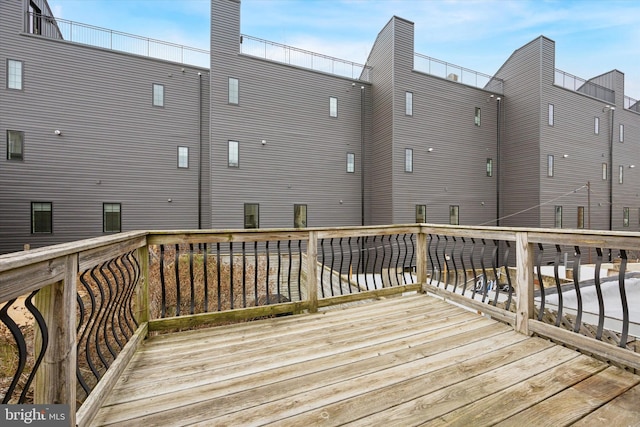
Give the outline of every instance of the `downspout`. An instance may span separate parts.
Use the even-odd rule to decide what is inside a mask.
[[[612,231],[613,229],[613,146],[614,124],[614,107],[610,107],[610,127],[609,150],[609,165],[610,163],[609,180],[609,230]]]
[[[361,150],[361,158],[360,162],[361,176],[361,225],[364,226],[365,224],[365,148],[364,144],[365,138],[364,134],[365,132],[365,123],[364,119],[365,105],[365,87],[361,86],[361,142],[360,146]]]
[[[198,229],[202,229],[202,76],[201,72],[198,72],[199,84],[199,106],[198,110],[199,114],[198,119],[198,146],[199,150],[198,163]]]
[[[500,205],[501,185],[500,187],[501,178],[500,174],[501,170],[501,131],[501,97],[497,97],[497,135],[496,140],[497,144],[496,161],[496,226],[500,227],[500,216],[501,214]]]

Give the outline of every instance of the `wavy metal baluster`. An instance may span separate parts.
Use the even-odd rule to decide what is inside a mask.
[[[331,260],[329,276],[329,283],[331,292],[331,296],[335,296],[334,289],[333,279],[334,273],[334,268],[335,252],[333,244],[334,239],[330,237],[329,242],[330,249],[331,255]]]
[[[450,254],[450,258],[454,272],[454,284],[453,291],[455,294],[459,281],[459,275],[456,263],[455,257],[455,253],[457,242],[456,236],[452,236],[453,244]]]
[[[255,306],[258,306],[259,304],[258,278],[259,274],[259,268],[258,245],[258,241],[254,242],[254,261],[255,265],[254,270],[254,302]]]
[[[555,245],[556,251],[554,262],[554,276],[556,288],[558,296],[558,309],[556,322],[555,326],[557,327],[561,324],[563,309],[563,298],[562,291],[559,278],[559,267],[561,256],[561,250],[560,245]]]
[[[116,323],[121,327],[118,314],[118,309],[122,304],[122,297],[121,292],[118,292],[119,282],[116,270],[118,267],[116,262],[113,258],[107,265],[107,268],[110,273],[114,281],[114,285],[113,294],[109,304],[110,314],[109,318],[111,325],[111,334],[115,342],[121,350],[124,345],[119,338],[116,332],[117,328]],[[115,360],[117,352],[112,353]],[[107,331],[105,329],[105,337]]]
[[[463,237],[461,237],[462,243],[462,248],[459,253],[462,271],[463,272],[464,280],[462,292],[463,293],[460,294],[465,295],[467,290],[468,278],[467,271],[464,258],[464,254],[466,247],[466,239]]]
[[[344,255],[345,253],[343,245],[343,238],[339,239],[340,254],[340,258],[339,283],[341,296],[343,293],[344,295],[342,285],[343,281],[343,277],[342,277],[344,270],[343,271],[344,265]],[[352,291],[348,281],[346,281],[345,286],[346,284],[347,293],[352,293]]]
[[[117,353],[111,344],[108,338],[108,329],[107,324],[111,321],[112,328],[111,329],[113,334],[113,324],[114,310],[116,305],[114,302],[117,295],[117,289],[112,288],[112,283],[106,275],[105,270],[110,271],[113,276],[114,273],[110,270],[110,265],[113,261],[112,259],[104,264],[100,271],[104,279],[108,286],[109,294],[106,305],[106,314],[104,317],[104,324],[102,330],[105,343],[112,357],[112,360],[116,358]],[[106,367],[108,368],[111,362],[108,362]],[[116,339],[117,344],[119,344]]]
[[[574,253],[573,276],[574,288],[576,292],[577,302],[577,313],[574,327],[573,331],[577,333],[580,329],[582,321],[581,321],[583,310],[583,304],[581,292],[578,280],[579,278],[579,269],[581,258],[580,248],[578,246],[574,246]]]
[[[175,316],[180,316],[181,308],[181,288],[179,270],[179,261],[180,251],[179,244],[175,244],[174,261],[175,282],[176,286],[176,309]]]
[[[445,235],[443,237],[445,241],[445,243],[444,247],[442,251],[444,262],[444,271],[445,269],[446,273],[444,276],[444,289],[447,289],[449,284],[450,284],[450,280],[451,270],[449,266],[450,256],[447,252],[447,248],[449,244],[449,237]]]
[[[276,287],[277,293],[277,302],[280,303],[281,301],[281,258],[282,260],[281,253],[281,242],[282,241],[278,240],[276,245],[278,262],[277,267]]]
[[[299,300],[302,300],[301,280],[302,274],[302,244],[301,240],[298,240],[298,260],[299,258],[298,267],[297,284],[298,288],[298,292]]]
[[[25,306],[35,319],[41,334],[41,339],[42,339],[40,351],[35,361],[29,376],[24,386],[19,399],[19,403],[24,403],[31,384],[43,359],[47,349],[49,340],[48,333],[48,329],[44,318],[38,309],[32,304],[33,297],[37,294],[38,290],[31,293],[25,300]]]
[[[369,260],[369,236],[365,236],[364,239],[363,249],[364,263],[364,267],[365,283],[367,290],[370,290],[369,283],[368,273],[369,269],[368,270]],[[374,249],[376,249],[375,254],[376,258],[375,259],[373,268],[371,272],[375,272],[375,267],[377,259],[377,249],[375,247],[375,243],[376,235],[373,238],[373,245]],[[374,290],[375,288],[375,282],[374,284]]]
[[[595,266],[595,275],[594,279],[597,297],[599,306],[598,321],[598,325],[596,335],[596,340],[601,340],[603,332],[604,326],[605,314],[603,293],[602,293],[600,277],[601,271],[600,272],[603,257],[603,253],[601,248],[596,248],[597,256]]]
[[[439,253],[438,249],[440,244],[440,235],[436,235],[436,242],[434,250],[437,268],[437,273],[436,286],[440,288],[440,284],[442,277],[442,265],[440,261]]]
[[[491,257],[492,269],[494,276],[494,284],[493,288],[494,292],[494,299],[492,305],[497,306],[498,300],[499,300],[500,290],[498,279],[498,270],[499,266],[498,257],[499,241],[494,239],[494,246]]]
[[[160,254],[159,267],[160,271],[161,293],[161,313],[160,317],[165,319],[166,315],[166,292],[165,273],[164,264],[165,254],[165,250],[164,245],[160,245]]]
[[[398,280],[398,267],[399,255],[400,255],[398,243],[399,236],[397,233],[395,236],[395,245],[391,244],[391,262],[393,262],[393,260],[395,253],[393,249],[395,247],[393,246],[398,247],[398,253],[396,257],[396,261],[395,265],[394,274],[395,278],[396,286],[399,285]],[[389,280],[391,285],[392,285],[391,274],[390,272],[389,274]],[[391,236],[389,236],[390,241],[391,240]]]
[[[15,303],[16,299],[14,299],[7,301],[0,311],[0,321],[6,325],[10,331],[15,341],[18,348],[18,357],[19,361],[11,383],[8,388],[1,404],[8,404],[12,396],[22,374],[26,363],[27,353],[26,343],[23,335],[20,329],[13,319],[8,314],[8,309]]]
[[[435,257],[432,251],[433,236],[432,234],[428,234],[427,250],[428,258],[430,263],[431,269],[431,273],[429,277],[429,284],[433,284],[434,278],[436,273],[435,268],[434,259]]]
[[[128,285],[125,291],[126,295],[124,300],[128,302],[123,309],[123,318],[125,321],[125,325],[130,332],[126,334],[127,340],[135,331],[135,329],[138,325],[136,317],[133,311],[133,306],[132,302],[134,297],[139,278],[139,265],[133,252],[128,252],[122,259],[122,264],[126,273],[126,282]]]
[[[626,250],[621,249],[620,252],[621,262],[620,266],[619,279],[618,281],[619,285],[619,289],[623,313],[623,319],[622,332],[620,338],[619,347],[623,348],[627,347],[628,334],[630,318],[629,320],[629,310],[627,298],[626,294],[625,279],[626,270],[627,262],[627,255]]]
[[[545,304],[546,300],[545,297],[545,288],[543,280],[542,271],[541,266],[544,253],[544,248],[542,244],[538,243],[539,250],[536,263],[538,280],[539,284],[540,294],[540,308],[538,314],[538,320],[542,321],[544,316]]]
[[[102,351],[99,344],[100,342],[100,334],[101,326],[103,322],[106,324],[105,318],[107,314],[108,302],[102,285],[100,284],[107,280],[103,276],[103,279],[98,279],[98,274],[102,276],[102,269],[105,264],[103,264],[91,270],[91,276],[100,293],[100,300],[98,308],[96,312],[96,319],[94,323],[95,328],[92,327],[93,336],[91,337],[97,354],[105,369],[108,368],[109,364]],[[99,370],[96,373],[96,379],[100,379]],[[90,357],[90,352],[87,348],[87,357]],[[104,339],[106,342],[106,337]]]
[[[382,249],[382,259],[380,265],[380,271],[381,287],[383,288],[385,287],[383,277],[383,273],[385,265],[386,253],[384,242],[384,236],[385,235],[381,236],[381,241],[380,245]],[[374,244],[375,242],[376,236],[374,236]],[[377,253],[378,251],[376,249],[376,256],[377,258]],[[374,246],[375,248],[375,243]]]
[[[503,258],[503,265],[507,281],[508,293],[508,297],[505,308],[509,312],[512,301],[513,293],[513,287],[509,268],[508,267],[508,262],[510,250],[510,242],[505,240],[506,249]]]
[[[287,251],[288,249],[288,278],[287,282],[288,284],[287,288],[288,290],[288,294],[290,301],[293,301],[292,295],[291,282],[291,275],[293,259],[292,258],[291,244],[291,240],[288,240]]]
[[[480,255],[481,269],[482,269],[483,279],[482,302],[485,302],[486,298],[488,294],[488,278],[486,270],[485,262],[486,240],[481,238],[482,244]]]
[[[220,244],[218,241],[216,244],[216,260],[217,266],[216,270],[217,270],[216,274],[217,278],[217,297],[218,311],[222,311],[222,297],[221,272],[222,268],[220,252],[221,252],[220,248]],[[257,299],[257,292],[256,294],[256,301]]]
[[[323,298],[325,297],[324,284],[324,273],[325,261],[324,240],[326,239],[320,239],[321,257],[320,280],[321,297]]]
[[[475,238],[471,238],[472,245],[469,257],[473,275],[473,291],[471,295],[471,299],[475,299],[475,296],[478,291],[477,284],[477,279],[478,275],[474,262],[475,257],[476,245]]]
[[[407,235],[406,232],[403,236],[404,252],[404,256],[402,264],[402,277],[403,281],[402,284],[405,285],[409,283],[406,278],[406,273],[405,273],[407,265],[407,259],[409,250],[408,247],[406,239]]]
[[[229,242],[229,288],[230,308],[233,309],[235,308],[234,283],[234,263],[233,242]]]
[[[359,289],[362,289],[360,283],[360,274],[361,270],[360,270],[362,254],[362,249],[361,251],[362,245],[360,244],[361,238],[362,237],[357,237],[356,240],[356,244],[358,248],[358,257],[356,271],[356,281]],[[366,280],[365,282],[365,287],[366,285]]]
[[[195,294],[194,271],[194,248],[193,243],[189,243],[189,267],[190,289],[190,314],[195,314]]]
[[[209,305],[208,296],[209,292],[208,285],[208,257],[209,251],[207,243],[202,243],[203,250],[202,254],[203,258],[203,275],[204,297],[203,301],[204,309],[204,313],[209,312]]]

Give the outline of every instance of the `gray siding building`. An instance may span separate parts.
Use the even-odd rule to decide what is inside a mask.
[[[119,43],[96,36],[83,39],[66,31],[70,23],[53,16],[45,0],[4,0],[0,2],[0,94],[0,253],[121,231],[147,229],[346,226],[421,222],[484,225],[640,230],[640,114],[637,101],[624,95],[624,74],[617,70],[585,80],[555,69],[555,42],[542,36],[515,51],[492,77],[456,66],[439,75],[423,64],[435,60],[414,52],[414,23],[395,16],[381,29],[365,64],[361,65],[246,36],[241,33],[239,0],[212,0],[210,53],[147,40],[146,48],[128,47],[126,34]]]

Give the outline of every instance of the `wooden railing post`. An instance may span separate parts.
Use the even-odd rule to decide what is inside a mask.
[[[309,303],[309,312],[314,313],[318,311],[318,298],[317,279],[318,275],[317,256],[317,232],[313,231],[309,231],[309,239],[307,249],[307,296]]]
[[[424,286],[426,285],[427,277],[427,256],[428,256],[426,248],[427,244],[427,234],[421,231],[417,235],[416,267],[417,280],[421,287],[422,292],[426,292]]]
[[[43,288],[37,294],[36,305],[43,316],[47,325],[49,341],[42,363],[36,374],[34,386],[34,404],[70,404],[70,414],[69,425],[76,426],[76,369],[77,357],[76,350],[77,344],[76,321],[78,262],[78,254],[73,254],[65,257],[65,271],[63,281],[57,282]],[[41,337],[36,337],[36,348],[41,345]]]
[[[518,232],[516,236],[516,321],[515,330],[526,335],[530,335],[529,322],[534,316],[533,279],[534,252],[533,245],[528,243],[528,236],[526,232]]]
[[[145,244],[145,246],[138,248],[138,256],[140,267],[140,277],[136,292],[136,319],[139,324],[149,321],[149,246]]]

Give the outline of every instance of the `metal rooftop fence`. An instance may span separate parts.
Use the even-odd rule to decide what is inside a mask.
[[[371,76],[371,67],[361,64],[324,55],[246,35],[241,35],[241,53],[269,60],[328,73],[359,80],[370,82]]]
[[[414,53],[414,69],[423,72],[455,82],[479,88],[490,90],[503,95],[503,80],[498,78],[440,60],[418,53]]]
[[[624,98],[624,108],[633,111],[640,113],[640,101],[637,100],[625,95]]]
[[[615,103],[615,91],[605,87],[573,75],[558,69],[555,69],[554,80],[554,84],[570,90],[585,94],[607,102],[611,104]]]

